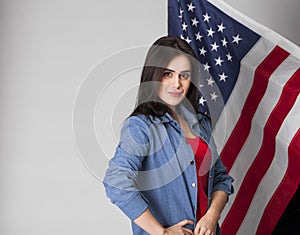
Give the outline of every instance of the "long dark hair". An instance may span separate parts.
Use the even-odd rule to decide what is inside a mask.
[[[163,116],[167,112],[172,113],[173,111],[157,96],[158,89],[164,70],[173,58],[180,55],[184,55],[189,59],[191,66],[191,81],[188,92],[185,99],[184,98],[183,103],[190,103],[185,106],[193,112],[197,111],[199,96],[199,68],[195,53],[188,43],[186,41],[176,37],[168,36],[160,38],[153,43],[147,54],[143,68],[137,97],[136,106],[130,116],[141,114],[159,117]]]

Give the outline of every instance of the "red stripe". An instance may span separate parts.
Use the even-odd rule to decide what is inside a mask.
[[[300,150],[300,128],[294,137],[289,147],[288,152],[289,163],[288,164],[288,168],[284,177],[281,183],[272,197],[267,206],[260,221],[256,234],[259,235],[264,235],[271,234],[275,227],[277,223],[289,202],[295,193],[297,189],[300,182],[300,170],[299,172],[300,160],[299,156]]]
[[[277,46],[273,50],[256,69],[254,78],[253,85],[249,93],[239,119],[227,142],[222,151],[221,157],[225,166],[226,166],[229,172],[232,166],[238,155],[250,131],[251,127],[251,122],[257,108],[267,88],[268,82],[271,75],[282,62],[288,57],[289,53]]]
[[[222,225],[224,234],[236,234],[245,216],[259,184],[261,180],[264,176],[273,160],[275,152],[276,136],[286,116],[294,104],[300,91],[300,71],[299,69],[285,85],[280,98],[276,106],[272,112],[264,128],[264,133],[262,145],[253,163],[248,171],[238,192],[235,200],[227,215],[227,216]]]

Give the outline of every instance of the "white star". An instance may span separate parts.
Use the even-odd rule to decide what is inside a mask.
[[[200,21],[197,21],[196,17],[193,19],[191,19],[192,23],[192,25],[197,27],[199,22]]]
[[[180,7],[180,12],[178,17],[182,20],[182,15],[184,12]]]
[[[188,26],[184,21],[182,25],[182,30],[185,31],[186,31],[186,30]]]
[[[206,52],[207,52],[204,48],[203,46],[201,49],[199,47],[200,55],[201,55],[205,56]]]
[[[197,7],[194,6],[192,2],[189,4],[187,4],[188,8],[188,11],[192,11],[193,13],[193,10]]]
[[[214,92],[210,94],[211,96],[211,100],[216,101],[217,97],[218,99],[218,94],[217,96],[215,92]]]
[[[211,51],[215,51],[213,50],[217,51],[219,46],[215,43],[217,42],[214,42],[214,44],[211,44],[212,48]]]
[[[214,65],[219,65],[221,67],[222,66],[222,62],[223,62],[225,61],[220,59],[222,58],[219,56],[216,60],[215,58],[216,64]]]
[[[226,78],[229,76],[226,76],[224,72],[223,73],[219,75],[220,79],[219,81],[223,81],[226,82]]]
[[[205,65],[204,63],[204,71],[209,71],[210,66],[209,66],[207,62],[206,63]]]
[[[181,39],[185,40],[184,36],[181,34],[180,37]]]
[[[206,79],[208,83],[206,84],[209,86],[213,87],[214,80],[213,80],[211,76],[209,79]]]
[[[207,12],[204,16],[203,14],[204,19],[204,23],[206,20],[209,24],[209,19],[212,17],[208,15],[208,14]]]
[[[204,106],[204,102],[206,102],[206,101],[202,95],[201,98],[199,100],[199,105],[200,103],[203,107]]]
[[[228,61],[232,61],[232,57],[233,58],[229,52],[228,54],[226,54],[227,59]]]
[[[187,38],[185,39],[188,44],[190,44],[190,43],[192,40],[191,41],[187,35]]]
[[[196,39],[197,40],[201,41],[201,39],[203,36],[198,32],[196,35],[195,33]]]
[[[238,42],[242,40],[242,37],[241,39],[238,33],[236,36],[231,36],[233,37],[233,41],[231,42],[238,44],[240,43]]]
[[[208,36],[214,37],[213,36],[213,35],[215,32],[215,30],[214,32],[210,26],[210,29],[206,31],[208,32]]]
[[[223,26],[223,24],[222,22],[219,26],[218,24],[218,32],[222,32],[223,34],[223,31],[226,27]]]
[[[221,39],[222,45],[222,46],[227,47],[228,42],[227,41],[225,37],[222,41]]]

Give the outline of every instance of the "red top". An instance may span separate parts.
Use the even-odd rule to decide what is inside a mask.
[[[197,206],[198,210],[196,215],[198,220],[206,213],[208,202],[207,194],[208,188],[208,173],[210,169],[211,159],[211,154],[210,149],[209,149],[207,144],[201,138],[197,137],[195,138],[186,138],[193,150],[195,156],[196,168],[197,172],[198,190],[198,197]]]

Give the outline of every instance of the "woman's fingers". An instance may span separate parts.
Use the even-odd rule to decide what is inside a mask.
[[[184,220],[183,220],[176,224],[183,227],[184,226],[188,224],[194,225],[193,224],[195,223],[191,220],[186,220],[188,219]]]

